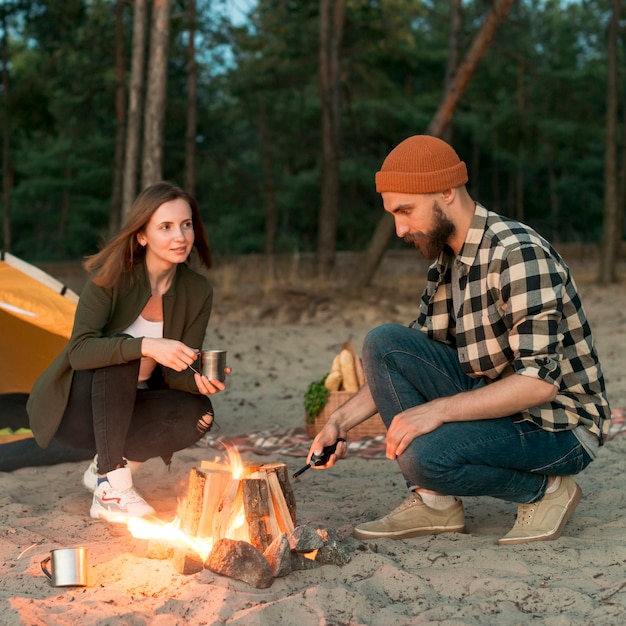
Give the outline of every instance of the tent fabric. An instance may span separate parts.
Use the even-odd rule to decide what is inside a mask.
[[[46,449],[41,449],[35,441],[29,428],[28,416],[26,410],[26,404],[29,394],[0,394],[0,472],[10,472],[23,467],[32,467],[53,465],[59,463],[71,462],[87,460],[93,457],[95,450],[87,450],[71,448],[53,440]]]
[[[71,333],[78,295],[50,275],[8,253],[1,251],[0,256],[0,394],[17,393],[29,393],[36,379],[66,345]]]

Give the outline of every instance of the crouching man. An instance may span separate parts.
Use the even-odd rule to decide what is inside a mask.
[[[348,435],[350,429],[378,412],[387,426],[386,456],[397,462],[410,492],[405,502],[381,519],[356,525],[353,536],[362,539],[387,538],[397,539],[466,529],[461,496],[491,496],[518,504],[517,519],[512,529],[497,542],[504,545],[558,538],[582,496],[574,479],[595,457],[609,429],[610,413],[602,371],[575,283],[568,267],[549,243],[528,226],[491,212],[471,199],[466,186],[467,167],[450,145],[432,136],[413,136],[400,143],[386,158],[375,180],[386,211],[394,217],[397,234],[434,262],[429,269],[417,319],[409,327],[388,323],[369,332],[364,341],[363,358],[367,384],[332,416],[314,440],[308,456]],[[340,440],[326,468],[346,454],[347,444]]]

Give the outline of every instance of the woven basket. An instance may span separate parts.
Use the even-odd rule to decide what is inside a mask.
[[[318,415],[314,418],[314,422],[310,423],[306,419],[306,430],[308,435],[313,439],[326,423],[334,410],[354,395],[352,392],[342,391],[331,391],[327,403]],[[386,429],[380,415],[377,413],[372,417],[353,428],[348,433],[349,440],[362,439],[385,435]]]
[[[307,434],[313,439],[327,422],[331,414],[340,406],[352,397],[355,393],[348,391],[330,391],[328,399],[325,405],[320,412],[311,423],[305,414],[305,423]],[[384,435],[386,434],[386,429],[381,417],[377,412],[375,415],[350,430],[348,434],[351,440],[369,438]],[[361,361],[353,345],[349,342],[345,342],[341,347],[350,350],[354,358],[357,380],[360,388],[365,384],[365,379]]]

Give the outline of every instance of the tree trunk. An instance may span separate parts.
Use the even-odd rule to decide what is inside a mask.
[[[618,254],[618,240],[615,234],[619,221],[618,214],[619,210],[618,202],[617,134],[618,98],[617,87],[619,78],[618,63],[618,47],[619,23],[622,0],[613,0],[613,11],[609,29],[608,48],[608,71],[606,104],[607,108],[606,121],[604,177],[604,187],[605,191],[604,204],[603,234],[600,252],[600,260],[598,280],[599,284],[608,284],[616,282],[617,278],[616,269]]]
[[[343,0],[320,0],[320,80],[322,123],[321,199],[318,226],[317,253],[317,275],[328,277],[334,266],[336,250],[339,196],[340,94],[339,52],[343,30],[344,16]]]
[[[496,155],[498,154],[498,137],[494,128],[491,134],[491,152],[493,160],[491,167],[491,185],[492,205],[494,212],[499,212],[501,204],[501,197],[500,178],[501,174],[499,170],[498,163]]]
[[[561,238],[557,227],[556,229],[556,224],[558,224],[558,216],[560,208],[559,200],[559,196],[557,192],[557,181],[554,168],[551,163],[548,168],[549,191],[551,224],[551,241],[558,242]]]
[[[622,138],[621,161],[621,166],[618,181],[618,200],[617,223],[615,232],[617,253],[617,262],[619,262],[621,252],[624,229],[624,223],[626,208],[626,105],[623,109],[622,130],[621,134]],[[626,50],[626,36],[624,39],[624,46]]]
[[[144,136],[142,170],[142,187],[144,188],[161,180],[162,176],[163,148],[163,133],[165,113],[169,35],[171,0],[154,0],[150,41],[144,127]]]
[[[58,237],[59,241],[63,241],[65,239],[68,229],[71,202],[70,201],[71,196],[70,191],[72,186],[73,170],[70,165],[66,165],[64,172],[64,183],[61,195],[60,210],[60,214],[58,222]]]
[[[519,141],[517,148],[516,179],[515,184],[515,218],[519,221],[523,222],[525,218],[524,185],[524,176],[525,148],[523,141]],[[520,124],[521,136],[524,137],[525,119],[525,106],[526,100],[525,95],[524,72],[524,65],[519,61],[517,71],[517,102],[520,114]]]
[[[13,184],[13,165],[11,161],[10,140],[10,131],[11,127],[9,115],[10,108],[8,103],[9,91],[8,48],[8,40],[6,15],[3,15],[2,26],[2,84],[4,105],[3,109],[2,130],[3,135],[2,150],[2,188],[3,210],[3,249],[9,253],[12,247],[11,234],[11,196]]]
[[[187,120],[185,150],[185,188],[188,193],[195,196],[195,166],[197,123],[197,68],[195,46],[196,14],[196,4],[195,0],[188,0],[189,37],[187,49],[188,64],[187,85],[187,94],[188,98],[187,107]]]
[[[514,0],[495,0],[484,24],[475,37],[449,88],[445,93],[443,98],[425,133],[439,137],[444,129],[450,121],[461,98],[468,86],[478,63],[484,55],[497,29],[507,16]],[[394,220],[385,214],[381,219],[369,244],[355,279],[350,281],[357,289],[367,286],[371,281],[394,231]]]
[[[122,206],[122,213],[124,218],[128,213],[137,193],[137,169],[139,153],[143,83],[146,36],[146,19],[147,11],[146,0],[135,0],[134,7],[132,53],[129,98],[125,154]]]
[[[471,160],[468,164],[470,185],[470,196],[479,198],[481,194],[481,178],[479,174],[480,170],[480,163],[481,143],[477,135],[474,134],[472,144]]]
[[[109,233],[113,234],[119,230],[122,211],[122,183],[124,168],[125,109],[125,81],[123,23],[124,0],[116,0],[114,9],[115,15],[115,81],[116,85],[115,92],[116,133],[113,169],[113,177],[109,223]]]
[[[273,159],[270,140],[267,129],[265,103],[262,99],[259,109],[259,132],[262,146],[263,166],[265,177],[264,193],[266,210],[265,233],[265,253],[268,264],[268,273],[273,279],[276,274],[275,262],[276,242],[276,238],[278,219],[275,184],[273,172]]]
[[[460,36],[462,24],[461,13],[461,0],[450,0],[450,25],[448,45],[448,60],[445,78],[445,92],[447,93],[451,87],[455,75],[458,69],[460,54]],[[441,138],[452,144],[452,126],[448,123],[441,131]]]

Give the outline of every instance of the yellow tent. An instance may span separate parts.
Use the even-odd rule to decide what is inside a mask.
[[[35,380],[64,347],[71,333],[76,305],[78,298],[77,294],[46,273],[8,253],[0,252],[0,394],[17,393],[29,393]]]

